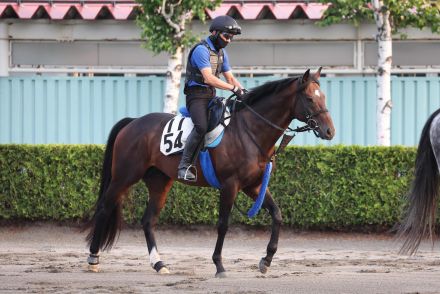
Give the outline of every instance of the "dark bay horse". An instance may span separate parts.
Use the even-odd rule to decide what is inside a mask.
[[[276,143],[294,118],[310,125],[317,136],[328,141],[333,138],[335,131],[331,117],[326,107],[326,98],[319,85],[321,67],[314,75],[308,69],[302,76],[269,82],[251,90],[237,107],[226,130],[219,146],[209,151],[221,186],[219,203],[218,236],[212,258],[216,268],[216,277],[226,276],[221,254],[225,236],[228,228],[228,219],[238,192],[241,190],[254,201],[258,195],[266,165],[274,153]],[[91,270],[96,271],[99,263],[99,250],[110,249],[120,228],[122,203],[129,187],[142,179],[148,188],[149,200],[142,219],[142,223],[152,267],[159,273],[167,273],[168,270],[158,254],[154,232],[154,228],[173,182],[177,177],[177,168],[181,155],[164,156],[159,149],[163,127],[174,115],[162,113],[152,113],[136,119],[126,118],[121,120],[111,130],[105,151],[99,196],[94,215],[89,224],[90,230],[87,239],[90,245],[90,254],[88,261]],[[272,217],[271,237],[267,247],[267,255],[260,260],[260,271],[265,274],[277,249],[280,226],[282,221],[281,212],[267,188],[263,205]],[[188,184],[199,186],[209,186],[203,176],[199,176],[197,181]],[[197,169],[202,170],[198,161]]]
[[[440,108],[429,117],[423,128],[418,146],[415,164],[415,169],[414,178],[409,192],[407,196],[407,202],[403,220],[399,228],[398,237],[405,239],[401,249],[401,253],[415,254],[423,238],[429,237],[433,243],[435,230],[437,207],[440,191],[439,171],[440,165]]]

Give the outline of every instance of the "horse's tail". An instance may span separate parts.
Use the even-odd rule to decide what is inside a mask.
[[[112,167],[113,150],[115,141],[118,134],[124,127],[134,120],[134,118],[127,118],[122,119],[114,125],[109,135],[106,146],[101,174],[99,194],[95,207],[95,211],[93,216],[89,222],[85,225],[84,229],[90,229],[86,239],[89,245],[92,241],[94,235],[96,220],[98,213],[104,204],[105,198],[104,196],[106,191],[110,184],[112,177],[111,173]],[[108,217],[108,223],[103,225],[102,232],[98,232],[100,235],[100,242],[99,247],[105,249],[111,247],[119,230],[122,218],[122,207],[120,203],[117,203],[115,208],[110,213]]]
[[[406,197],[407,201],[403,220],[398,230],[398,236],[405,240],[399,252],[414,254],[417,250],[423,238],[429,237],[432,243],[435,230],[435,226],[437,205],[437,201],[439,194],[439,169],[432,147],[430,137],[430,127],[433,120],[440,112],[440,108],[430,116],[424,126],[419,143],[416,157],[414,178],[409,192]]]

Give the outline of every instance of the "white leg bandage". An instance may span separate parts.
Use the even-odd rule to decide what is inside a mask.
[[[156,247],[153,247],[151,250],[150,254],[149,252],[150,263],[153,268],[154,266],[157,262],[161,261],[161,259],[159,253],[157,251]]]

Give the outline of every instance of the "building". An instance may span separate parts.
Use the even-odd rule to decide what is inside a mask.
[[[155,56],[141,47],[140,32],[134,21],[137,11],[135,0],[36,0],[12,0],[0,2],[0,75],[5,76],[42,74],[47,75],[131,75],[165,74],[167,55],[162,54]],[[364,24],[357,28],[349,24],[341,24],[323,28],[316,25],[325,10],[325,5],[311,1],[226,1],[215,11],[206,11],[208,19],[223,14],[231,15],[242,24],[244,34],[235,39],[234,45],[228,49],[236,73],[250,75],[294,74],[303,71],[305,67],[324,66],[326,74],[337,75],[373,75],[376,62],[375,24]],[[427,30],[408,29],[406,40],[395,40],[393,46],[393,73],[405,75],[438,75],[440,71],[440,35],[436,35]],[[201,33],[208,30],[206,25],[195,19],[189,29]],[[251,50],[250,54],[242,53]]]
[[[152,111],[161,111],[164,79],[168,56],[164,54],[154,55],[141,47],[140,31],[135,22],[137,6],[134,0],[0,0],[0,143],[105,143],[108,132],[116,121],[126,116],[136,117]],[[270,79],[304,72],[306,68],[324,67],[325,79],[320,85],[328,97],[328,104],[337,130],[335,138],[330,142],[324,142],[309,134],[298,136],[293,143],[302,145],[331,144],[375,145],[376,86],[374,77],[376,61],[375,25],[366,23],[357,28],[349,24],[342,24],[321,28],[316,25],[327,6],[311,1],[255,0],[234,1],[226,0],[216,11],[206,11],[208,19],[223,14],[231,15],[239,21],[244,33],[236,37],[228,50],[234,69],[246,87],[251,87]],[[393,41],[392,120],[392,144],[415,146],[421,130],[427,116],[440,106],[440,57],[440,36],[425,30],[409,29],[405,40]],[[208,25],[194,19],[189,28],[202,36],[206,34]]]

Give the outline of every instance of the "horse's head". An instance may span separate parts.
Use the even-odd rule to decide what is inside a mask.
[[[295,105],[294,114],[297,119],[306,123],[314,132],[318,136],[323,139],[330,140],[335,136],[335,130],[332,119],[326,105],[326,99],[325,94],[321,91],[319,81],[321,69],[320,67],[315,74],[310,74],[310,68],[298,79],[299,85],[299,91]]]

